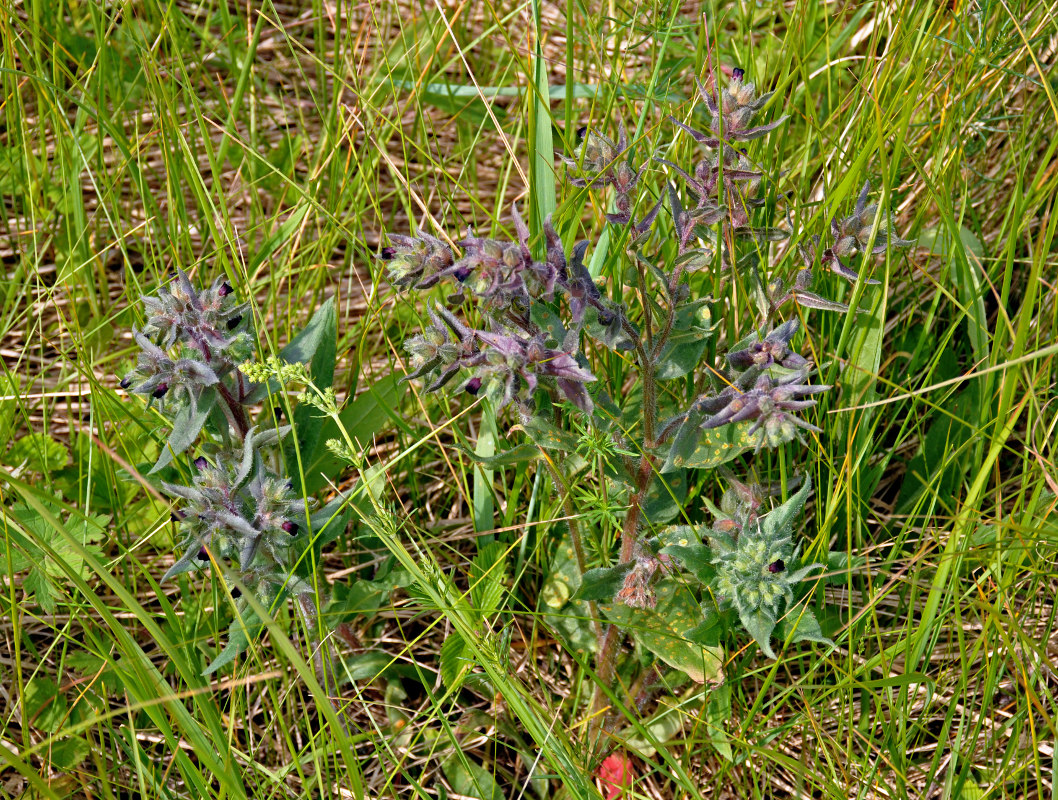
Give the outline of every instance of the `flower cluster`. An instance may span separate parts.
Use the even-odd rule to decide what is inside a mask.
[[[502,408],[516,399],[524,404],[540,384],[541,379],[552,380],[559,391],[580,410],[590,414],[594,405],[584,385],[595,380],[595,376],[567,352],[546,346],[546,334],[520,335],[510,332],[494,332],[472,329],[441,305],[427,308],[430,322],[423,333],[407,341],[405,347],[412,357],[412,369],[407,379],[437,374],[426,390],[435,391],[446,385],[461,369],[474,373],[464,386],[473,395],[483,392]]]
[[[819,252],[821,241],[818,235],[813,236],[810,242],[800,245],[798,249],[807,269],[801,271],[801,275],[807,274],[806,278],[798,277],[801,284],[811,283],[811,268],[818,256],[820,263],[831,271],[852,282],[859,279],[859,273],[848,265],[844,260],[866,251],[874,236],[874,244],[870,248],[870,255],[884,254],[890,247],[907,248],[914,243],[910,240],[905,240],[891,234],[887,229],[884,216],[879,222],[876,237],[875,219],[878,214],[878,204],[867,204],[871,184],[867,180],[862,187],[857,199],[853,214],[844,218],[834,218],[831,223],[830,232],[833,240],[830,246]],[[879,281],[868,278],[865,283],[877,286]]]
[[[699,82],[699,91],[711,116],[710,132],[699,131],[670,116],[671,121],[692,136],[695,141],[717,152],[708,155],[696,165],[692,175],[670,161],[657,159],[681,176],[698,199],[698,206],[688,213],[688,220],[682,224],[676,222],[682,250],[697,224],[709,226],[726,218],[734,229],[745,228],[750,222],[750,208],[761,205],[764,201],[754,197],[762,175],[752,164],[745,149],[736,149],[731,143],[757,139],[782,125],[789,118],[785,116],[769,124],[753,127],[748,125],[771,97],[773,93],[757,96],[754,84],[745,82],[743,69],[736,68],[728,86],[721,91],[719,99]]]
[[[140,349],[137,367],[119,382],[122,388],[157,399],[168,396],[193,402],[202,396],[203,390],[215,386],[253,352],[253,339],[246,330],[247,304],[239,304],[235,299],[231,285],[222,279],[216,280],[210,288],[196,292],[184,270],[177,268],[177,278],[170,286],[159,288],[157,297],[143,297],[147,318],[142,331],[134,331],[134,337]]]
[[[793,544],[793,521],[799,513],[811,489],[808,482],[786,503],[767,514],[759,514],[764,494],[760,486],[741,484],[726,493],[719,509],[714,509],[716,520],[707,538],[716,572],[716,590],[720,606],[734,607],[746,626],[753,634],[767,654],[773,657],[768,642],[771,632],[783,611],[794,605],[798,585],[823,564],[800,565],[800,547]]]
[[[187,502],[173,515],[179,520],[185,553],[166,574],[165,579],[207,563],[211,557],[232,559],[248,584],[257,584],[261,578],[277,574],[276,568],[289,569],[288,555],[292,538],[298,535],[306,514],[306,501],[295,495],[289,482],[266,468],[261,453],[263,448],[277,444],[289,427],[258,432],[253,429],[246,435],[240,450],[218,449],[213,454],[213,463],[203,455],[194,460],[196,471],[191,486],[163,483],[166,492]]]
[[[619,159],[628,149],[627,133],[623,124],[618,122],[618,138],[616,143],[604,134],[596,130],[583,127],[576,132],[579,142],[572,157],[560,156],[563,162],[570,166],[583,169],[585,177],[569,179],[571,184],[578,187],[599,186],[612,186],[615,191],[615,203],[616,213],[608,213],[606,219],[613,224],[625,225],[631,222],[634,199],[633,192],[639,180],[639,174],[626,159]]]
[[[652,584],[653,579],[661,563],[658,558],[640,554],[635,559],[631,567],[625,575],[620,589],[615,596],[615,601],[633,608],[648,609],[657,608],[657,596]]]
[[[726,356],[731,369],[721,390],[700,396],[687,411],[668,421],[665,432],[676,432],[675,450],[679,451],[696,440],[696,432],[736,423],[753,422],[746,433],[748,437],[756,442],[756,448],[775,447],[796,437],[800,429],[820,433],[820,429],[799,417],[796,413],[814,406],[817,401],[805,398],[830,390],[830,386],[807,383],[813,367],[809,361],[791,349],[790,342],[800,326],[796,319],[790,319],[762,337],[755,333],[738,343]]]

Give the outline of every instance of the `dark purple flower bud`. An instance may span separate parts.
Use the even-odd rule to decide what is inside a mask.
[[[745,73],[744,69],[738,67],[734,67],[732,71],[732,78],[739,81],[743,79]]]
[[[236,315],[236,316],[228,320],[226,324],[228,330],[231,331],[235,329],[242,321],[242,315]]]
[[[776,574],[781,572],[785,570],[785,564],[783,559],[778,559],[767,566],[767,570],[768,568],[769,573]]]
[[[203,456],[199,456],[193,461],[194,465],[197,469],[202,470],[208,467],[209,465],[208,461]]]
[[[472,269],[469,267],[463,267],[459,269],[452,273],[455,278],[460,282],[465,282],[472,272]]]
[[[297,524],[291,521],[286,521],[282,524],[281,528],[291,536],[296,536],[299,529]]]
[[[470,394],[476,396],[480,390],[482,383],[480,378],[475,377],[469,380],[464,388]]]
[[[200,548],[200,549],[197,555],[197,560],[204,562],[209,560],[209,554],[205,546]]]
[[[156,389],[152,393],[152,397],[157,399],[163,397],[167,392],[169,388],[168,384],[163,382],[164,383],[159,384]]]
[[[395,257],[397,252],[395,248],[386,246],[382,248],[379,252],[379,257],[383,260],[387,261],[391,260]]]
[[[119,383],[119,387],[122,389],[128,389],[131,385],[132,382],[130,377],[124,377]]]
[[[575,136],[578,143],[584,139],[587,134],[588,130],[587,126],[582,126],[575,131]]]
[[[178,522],[182,521],[185,516],[184,512],[180,510],[172,510],[171,513],[171,522]]]
[[[233,599],[238,599],[242,594],[241,590],[237,587],[233,587],[231,590],[231,595]]]
[[[218,293],[221,297],[225,297],[233,293],[234,289],[228,282],[224,282],[219,289]]]

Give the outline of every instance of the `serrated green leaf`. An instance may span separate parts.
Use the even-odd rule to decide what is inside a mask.
[[[66,446],[43,433],[34,431],[19,437],[12,445],[5,458],[6,462],[13,466],[25,466],[29,471],[46,475],[65,466],[70,461],[70,452]]]
[[[28,721],[39,730],[51,733],[56,732],[61,726],[66,715],[68,704],[67,700],[59,691],[57,684],[49,678],[43,676],[39,676],[30,680],[25,687],[24,703]]]
[[[684,672],[697,683],[718,683],[723,680],[723,657],[721,648],[700,645],[688,639],[687,634],[698,626],[701,620],[699,605],[687,587],[673,579],[664,579],[656,585],[657,605],[655,609],[634,609],[619,603],[600,605],[600,609],[613,623],[626,630],[640,643],[667,664]]]

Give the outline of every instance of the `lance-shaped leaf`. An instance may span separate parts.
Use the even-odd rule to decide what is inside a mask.
[[[217,401],[217,391],[207,389],[193,402],[189,402],[178,411],[173,420],[173,427],[169,437],[156,463],[149,474],[154,474],[168,466],[174,457],[184,452],[195,442]]]
[[[575,600],[612,602],[623,584],[625,577],[632,568],[633,562],[610,567],[590,569],[583,574],[580,587],[570,599]]]
[[[686,673],[695,682],[717,684],[723,681],[723,652],[721,648],[701,645],[688,639],[688,634],[701,623],[701,613],[699,605],[687,587],[677,580],[665,579],[656,585],[657,604],[656,608],[634,608],[618,603],[600,605],[601,610],[612,622],[630,633],[637,641],[667,664]]]

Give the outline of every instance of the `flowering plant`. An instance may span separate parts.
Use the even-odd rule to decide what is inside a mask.
[[[443,284],[454,289],[442,302],[427,303],[425,331],[404,343],[411,360],[407,379],[423,378],[430,393],[455,382],[471,395],[488,397],[495,412],[509,407],[531,444],[478,460],[490,468],[539,457],[565,504],[569,539],[576,563],[572,589],[552,604],[556,627],[573,637],[563,618],[586,617],[594,632],[583,648],[594,651],[600,686],[614,681],[622,641],[628,636],[670,666],[702,682],[722,679],[723,639],[736,620],[770,657],[774,640],[828,642],[805,595],[822,564],[803,562],[794,524],[812,489],[807,478],[788,477],[800,490],[772,510],[765,507],[770,490],[737,479],[724,465],[735,459],[823,433],[806,415],[831,386],[812,381],[817,367],[798,347],[804,311],[780,321],[786,307],[850,312],[847,306],[811,290],[818,266],[851,281],[863,280],[850,260],[870,246],[870,256],[911,244],[886,233],[865,184],[851,216],[833,218],[828,245],[802,231],[766,225],[765,173],[743,144],[762,139],[788,119],[753,125],[773,95],[759,95],[740,68],[719,93],[697,84],[710,121],[705,132],[670,117],[675,126],[705,148],[697,163],[687,167],[656,154],[651,163],[682,180],[685,192],[665,177],[656,193],[649,186],[657,171],[630,161],[628,135],[619,121],[616,140],[593,128],[581,128],[577,150],[562,159],[574,172],[572,186],[613,192],[607,222],[624,235],[626,268],[611,284],[614,296],[638,297],[638,304],[611,298],[585,264],[588,242],[567,247],[550,216],[545,220],[536,256],[529,231],[514,211],[515,242],[468,236],[452,247],[433,234],[393,235],[379,254],[397,288],[427,290]],[[697,272],[709,273],[717,284],[735,280],[748,283],[760,313],[748,335],[729,343],[719,364],[705,357],[716,341],[713,314],[724,302],[691,294]],[[588,462],[601,468],[589,479],[609,485],[626,503],[615,554],[605,537],[583,528],[570,488],[575,474]],[[692,470],[720,469],[730,483],[712,526],[669,524],[681,512]],[[788,287],[766,258],[768,243],[796,236],[803,264]],[[598,371],[607,350],[634,364],[635,382]],[[484,324],[474,328],[460,317],[460,309],[473,305]],[[577,437],[567,429],[572,424],[591,433]]]

